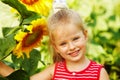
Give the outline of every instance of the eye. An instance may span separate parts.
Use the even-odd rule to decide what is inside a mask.
[[[66,42],[64,42],[59,45],[62,46],[66,45]]]
[[[73,40],[74,41],[79,39],[81,37],[74,37]]]

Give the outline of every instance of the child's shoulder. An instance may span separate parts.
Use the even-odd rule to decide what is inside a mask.
[[[50,73],[54,72],[55,64],[56,63],[49,65],[46,69],[46,70],[52,72]]]
[[[58,62],[56,62],[47,67],[46,69],[52,72],[54,72],[55,67],[58,65],[63,65],[65,63],[62,61]]]
[[[93,61],[91,61],[91,62],[94,67],[92,68],[98,68],[99,76],[99,80],[110,80],[109,77],[109,76],[106,70],[103,65],[97,62]]]
[[[91,60],[90,66],[91,65],[90,67],[94,69],[92,70],[97,70],[99,75],[99,80],[109,80],[109,76],[103,65],[97,62]]]

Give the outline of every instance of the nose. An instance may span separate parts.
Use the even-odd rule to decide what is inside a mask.
[[[75,46],[73,42],[69,42],[69,50],[74,50],[75,48]]]

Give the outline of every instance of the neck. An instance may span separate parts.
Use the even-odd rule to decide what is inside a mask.
[[[88,66],[90,62],[88,58],[86,57],[82,58],[81,60],[74,62],[66,61],[66,66],[69,71],[80,71],[84,69]]]

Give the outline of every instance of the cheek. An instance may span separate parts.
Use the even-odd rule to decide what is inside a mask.
[[[86,42],[82,42],[84,43],[80,43],[82,44],[79,46],[84,54],[85,52],[86,54]]]
[[[74,44],[77,46],[80,47],[85,47],[86,45],[86,41],[80,41]]]
[[[66,52],[68,48],[66,47],[63,47],[59,48],[62,53]]]
[[[67,52],[68,48],[66,47],[57,47],[58,51],[58,53],[66,54],[65,53]]]

